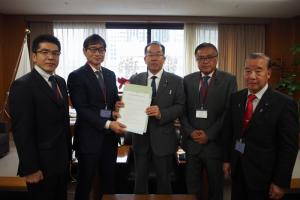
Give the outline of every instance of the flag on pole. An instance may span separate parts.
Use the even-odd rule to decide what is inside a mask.
[[[16,79],[17,79],[22,76],[31,71],[31,66],[29,53],[27,41],[27,33],[24,38],[23,46],[22,46],[20,59],[17,68],[17,72],[15,78]]]

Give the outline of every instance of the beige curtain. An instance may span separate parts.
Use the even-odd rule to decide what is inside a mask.
[[[236,24],[234,25],[220,24],[218,29],[219,35],[218,45],[219,51],[219,68],[223,70],[231,73],[236,75],[239,89],[244,88],[244,80],[243,76],[244,72],[244,64],[246,56],[251,52],[265,52],[265,25],[252,25]]]
[[[184,24],[184,31],[185,59],[185,74],[188,74],[199,70],[195,61],[195,57],[194,52],[195,48],[201,43],[205,42],[209,42],[213,44],[217,47],[218,45],[218,25],[216,24],[190,24],[186,23],[188,24]]]

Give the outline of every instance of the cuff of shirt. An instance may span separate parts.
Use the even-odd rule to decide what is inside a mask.
[[[105,129],[109,129],[109,125],[110,127],[111,120],[107,120],[105,124],[105,128],[104,126]]]

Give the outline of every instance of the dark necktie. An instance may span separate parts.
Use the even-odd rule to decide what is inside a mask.
[[[104,91],[105,86],[102,72],[100,69],[99,71],[95,71],[96,76],[98,80],[101,90],[104,92],[105,90]]]
[[[203,79],[203,86],[206,90],[208,86],[208,81],[210,78],[210,76],[204,76]]]
[[[57,100],[60,98],[60,94],[59,94],[57,82],[54,75],[51,75],[48,80],[51,84],[51,87],[53,91],[56,101]]]
[[[243,129],[245,130],[248,126],[253,114],[253,100],[257,98],[256,97],[254,94],[250,94],[247,99],[247,103],[246,108],[244,115],[243,122]]]
[[[155,80],[157,77],[156,76],[152,76],[151,78],[152,80],[151,84],[152,90],[152,97],[153,99],[156,95],[156,84]]]

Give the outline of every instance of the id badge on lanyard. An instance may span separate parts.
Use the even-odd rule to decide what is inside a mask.
[[[112,115],[112,111],[106,108],[108,107],[106,105],[105,109],[100,109],[100,117],[110,119]]]
[[[200,118],[205,119],[208,117],[208,111],[202,108],[201,109],[197,109],[196,112],[196,118]]]

